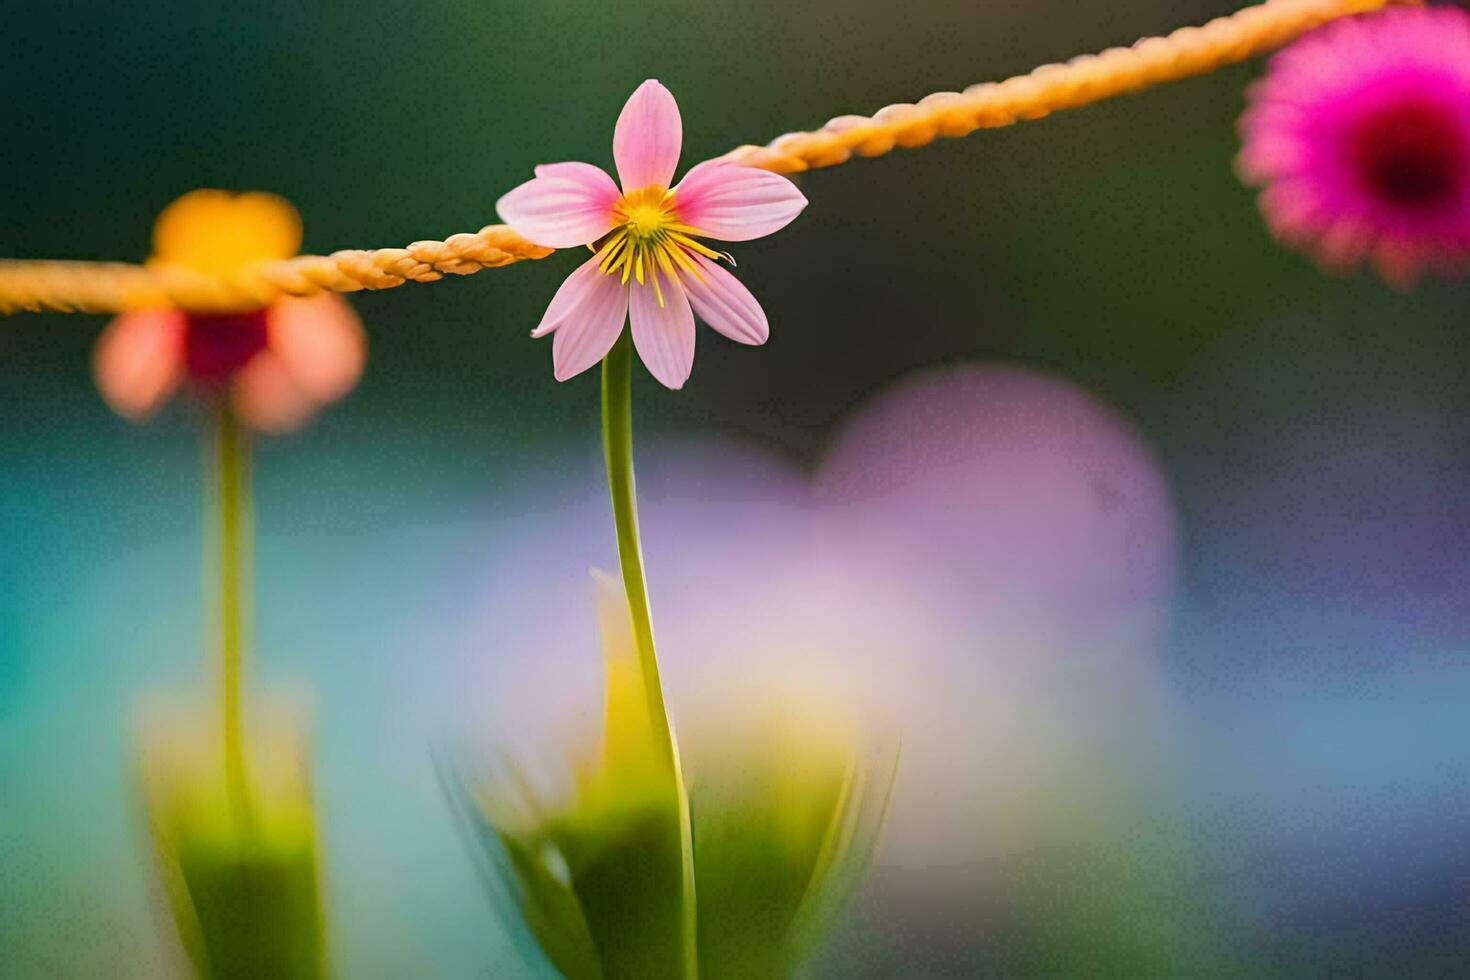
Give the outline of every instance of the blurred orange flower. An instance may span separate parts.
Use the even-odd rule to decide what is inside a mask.
[[[357,316],[340,296],[326,293],[306,298],[283,297],[263,308],[238,312],[192,313],[173,308],[141,309],[120,314],[106,327],[95,348],[94,375],[102,396],[117,413],[137,421],[149,416],[186,382],[200,393],[226,399],[239,420],[261,432],[285,432],[301,426],[323,405],[344,396],[356,383],[366,361],[366,339]],[[288,258],[298,253],[301,237],[300,219],[289,203],[271,194],[198,190],[185,195],[166,208],[155,223],[152,266],[226,277],[253,263]]]

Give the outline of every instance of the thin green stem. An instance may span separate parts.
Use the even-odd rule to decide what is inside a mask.
[[[249,812],[249,797],[245,769],[242,714],[242,674],[245,592],[248,586],[250,511],[250,454],[248,440],[226,401],[222,400],[216,411],[216,488],[218,512],[218,614],[222,709],[221,713],[225,782],[233,811],[247,816]]]
[[[604,451],[615,525],[621,574],[629,608],[651,730],[659,751],[669,768],[679,828],[682,875],[682,968],[685,979],[698,977],[693,839],[688,798],[682,777],[678,750],[661,688],[639,532],[632,450],[631,384],[632,349],[629,334],[624,332],[604,360],[602,370],[602,402]]]
[[[615,525],[621,573],[629,607],[649,718],[661,749],[672,754],[672,740],[659,676],[639,531],[632,452],[631,392],[631,346],[626,331],[604,360],[602,399],[604,450]]]

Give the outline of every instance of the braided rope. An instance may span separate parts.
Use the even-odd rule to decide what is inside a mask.
[[[491,225],[476,233],[456,234],[442,241],[417,241],[403,248],[338,251],[326,256],[306,255],[251,265],[232,277],[210,276],[177,267],[88,262],[0,260],[0,314],[27,311],[83,312],[104,313],[154,306],[171,306],[198,311],[241,309],[262,306],[282,294],[308,295],[325,290],[339,292],[391,288],[407,282],[433,282],[447,275],[465,275],[527,259],[540,259],[554,250],[529,243],[504,225]]]
[[[854,155],[875,158],[899,147],[922,147],[938,137],[964,137],[978,129],[1003,126],[1204,73],[1274,49],[1329,20],[1372,11],[1403,0],[1267,0],[1199,27],[1184,27],[1168,35],[1042,67],[998,83],[981,83],[961,92],[937,92],[914,104],[890,105],[870,117],[840,116],[815,131],[784,134],[766,146],[741,146],[722,159],[781,173],[793,173],[845,163]],[[505,225],[490,225],[473,234],[457,234],[443,241],[418,241],[404,248],[338,251],[326,256],[304,256],[254,265],[229,278],[211,277],[176,269],[112,263],[0,260],[0,315],[19,311],[112,312],[160,304],[200,311],[260,306],[283,294],[306,295],[325,290],[340,292],[397,287],[408,281],[425,282],[547,256],[554,250],[529,243]]]
[[[938,137],[964,137],[978,129],[1004,126],[1209,72],[1281,46],[1329,20],[1376,10],[1402,0],[1268,0],[1197,27],[1182,27],[1166,37],[1146,38],[1132,45],[1080,56],[1064,64],[1048,64],[998,83],[980,83],[960,92],[933,93],[916,104],[889,105],[872,116],[839,116],[816,131],[784,134],[766,146],[743,146],[725,155],[724,159],[781,173],[793,173],[845,163],[855,153],[866,158],[883,155],[898,147],[922,147]]]

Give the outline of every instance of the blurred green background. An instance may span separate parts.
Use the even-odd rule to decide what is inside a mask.
[[[1200,745],[1237,736],[1261,704],[1272,720],[1226,764],[1204,754],[1183,781],[1231,833],[1241,820],[1209,809],[1211,779],[1316,732],[1291,766],[1337,773],[1315,798],[1242,799],[1255,818],[1337,802],[1335,829],[1404,791],[1425,824],[1375,826],[1318,859],[1326,867],[1435,827],[1424,847],[1444,873],[1427,885],[1395,865],[1394,915],[1344,902],[1323,913],[1345,935],[1360,921],[1396,921],[1431,965],[1466,949],[1467,842],[1467,762],[1463,727],[1470,535],[1470,292],[1435,281],[1404,297],[1366,277],[1333,281],[1272,242],[1231,168],[1244,89],[1262,68],[1257,62],[1105,104],[798,177],[811,207],[782,235],[738,249],[739,273],[771,315],[771,343],[751,351],[701,330],[693,379],[675,395],[638,376],[636,409],[644,446],[719,435],[813,468],[853,406],[918,367],[976,360],[1025,363],[1071,379],[1133,422],[1167,478],[1179,516],[1179,595],[1163,670]],[[611,126],[625,97],[647,76],[666,82],[684,110],[685,165],[747,143],[1206,20],[1235,4],[1192,0],[934,0],[636,4],[511,0],[481,3],[30,5],[7,12],[0,48],[5,180],[0,183],[0,256],[142,260],[156,212],[195,186],[274,190],[302,211],[306,252],[400,244],[491,224],[495,199],[546,160],[610,161]],[[420,768],[421,802],[373,802],[379,821],[349,822],[328,849],[346,881],[379,882],[348,897],[334,957],[348,976],[517,971],[452,837],[410,846],[392,828],[439,806],[427,749],[375,726],[399,675],[433,650],[364,662],[331,641],[388,595],[400,620],[456,614],[437,597],[485,539],[465,530],[514,517],[527,500],[599,487],[596,383],[552,381],[549,344],[526,339],[571,262],[563,255],[457,280],[354,296],[372,345],[361,387],[300,434],[267,443],[258,465],[262,670],[284,672],[293,659],[349,693],[322,697],[322,793],[350,809],[353,760],[374,752]],[[136,685],[193,671],[200,628],[197,419],[181,405],[141,429],[112,416],[92,389],[87,362],[102,317],[21,315],[0,323],[0,892],[0,944],[20,976],[148,974],[154,939],[132,908],[148,887],[131,849],[123,732]],[[1418,962],[1369,934],[1348,941],[1251,936],[1275,966]],[[957,910],[926,970],[1009,972],[1006,958],[966,945],[977,933]],[[883,974],[940,925],[905,932],[899,917],[889,937],[866,930],[842,969]],[[1239,864],[1281,859],[1241,844],[1203,816],[1193,829],[1227,851],[1212,884],[1249,897]],[[1367,871],[1282,885],[1339,897],[1378,886]],[[408,626],[363,639],[379,650],[415,640]],[[1325,721],[1295,710],[1325,702],[1350,706]],[[394,919],[417,905],[448,913]]]

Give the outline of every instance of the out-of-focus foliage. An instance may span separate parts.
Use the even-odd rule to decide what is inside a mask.
[[[522,915],[548,961],[569,977],[683,975],[692,956],[689,897],[693,887],[684,867],[680,822],[688,817],[679,777],[655,735],[664,720],[651,718],[643,693],[643,680],[621,587],[598,575],[599,617],[604,638],[606,689],[604,733],[598,750],[574,762],[571,796],[563,805],[548,802],[510,760],[482,786],[470,788],[477,810],[471,818],[478,839],[488,848],[498,884],[520,909],[502,907],[502,914]]]
[[[481,770],[450,790],[462,802],[474,842],[483,849],[501,914],[521,918],[546,960],[570,978],[673,976],[686,967],[684,896],[692,894],[696,911],[698,974],[703,977],[788,976],[816,949],[856,888],[877,844],[893,781],[896,752],[870,757],[861,753],[855,726],[814,720],[810,705],[760,716],[751,737],[731,737],[738,729],[699,720],[689,762],[694,778],[687,807],[658,750],[642,693],[642,679],[620,584],[598,573],[599,618],[603,635],[606,696],[601,746],[572,765],[573,786],[566,801],[554,802],[512,761]],[[679,849],[680,822],[693,816],[694,881],[685,880]]]
[[[870,751],[851,721],[829,717],[827,706],[787,702],[743,719],[724,715],[700,718],[691,730],[691,795],[695,848],[701,977],[710,978],[788,976],[815,952],[861,882],[877,844],[895,775],[897,741],[879,741],[883,751]]]
[[[220,739],[211,714],[201,713],[196,717],[148,718],[140,754],[141,783],[162,882],[184,951],[199,976],[210,978],[273,978],[304,980],[325,975],[324,928],[319,884],[315,818],[304,761],[304,747],[295,727],[273,718],[247,749],[248,796],[242,800],[226,786]]]

